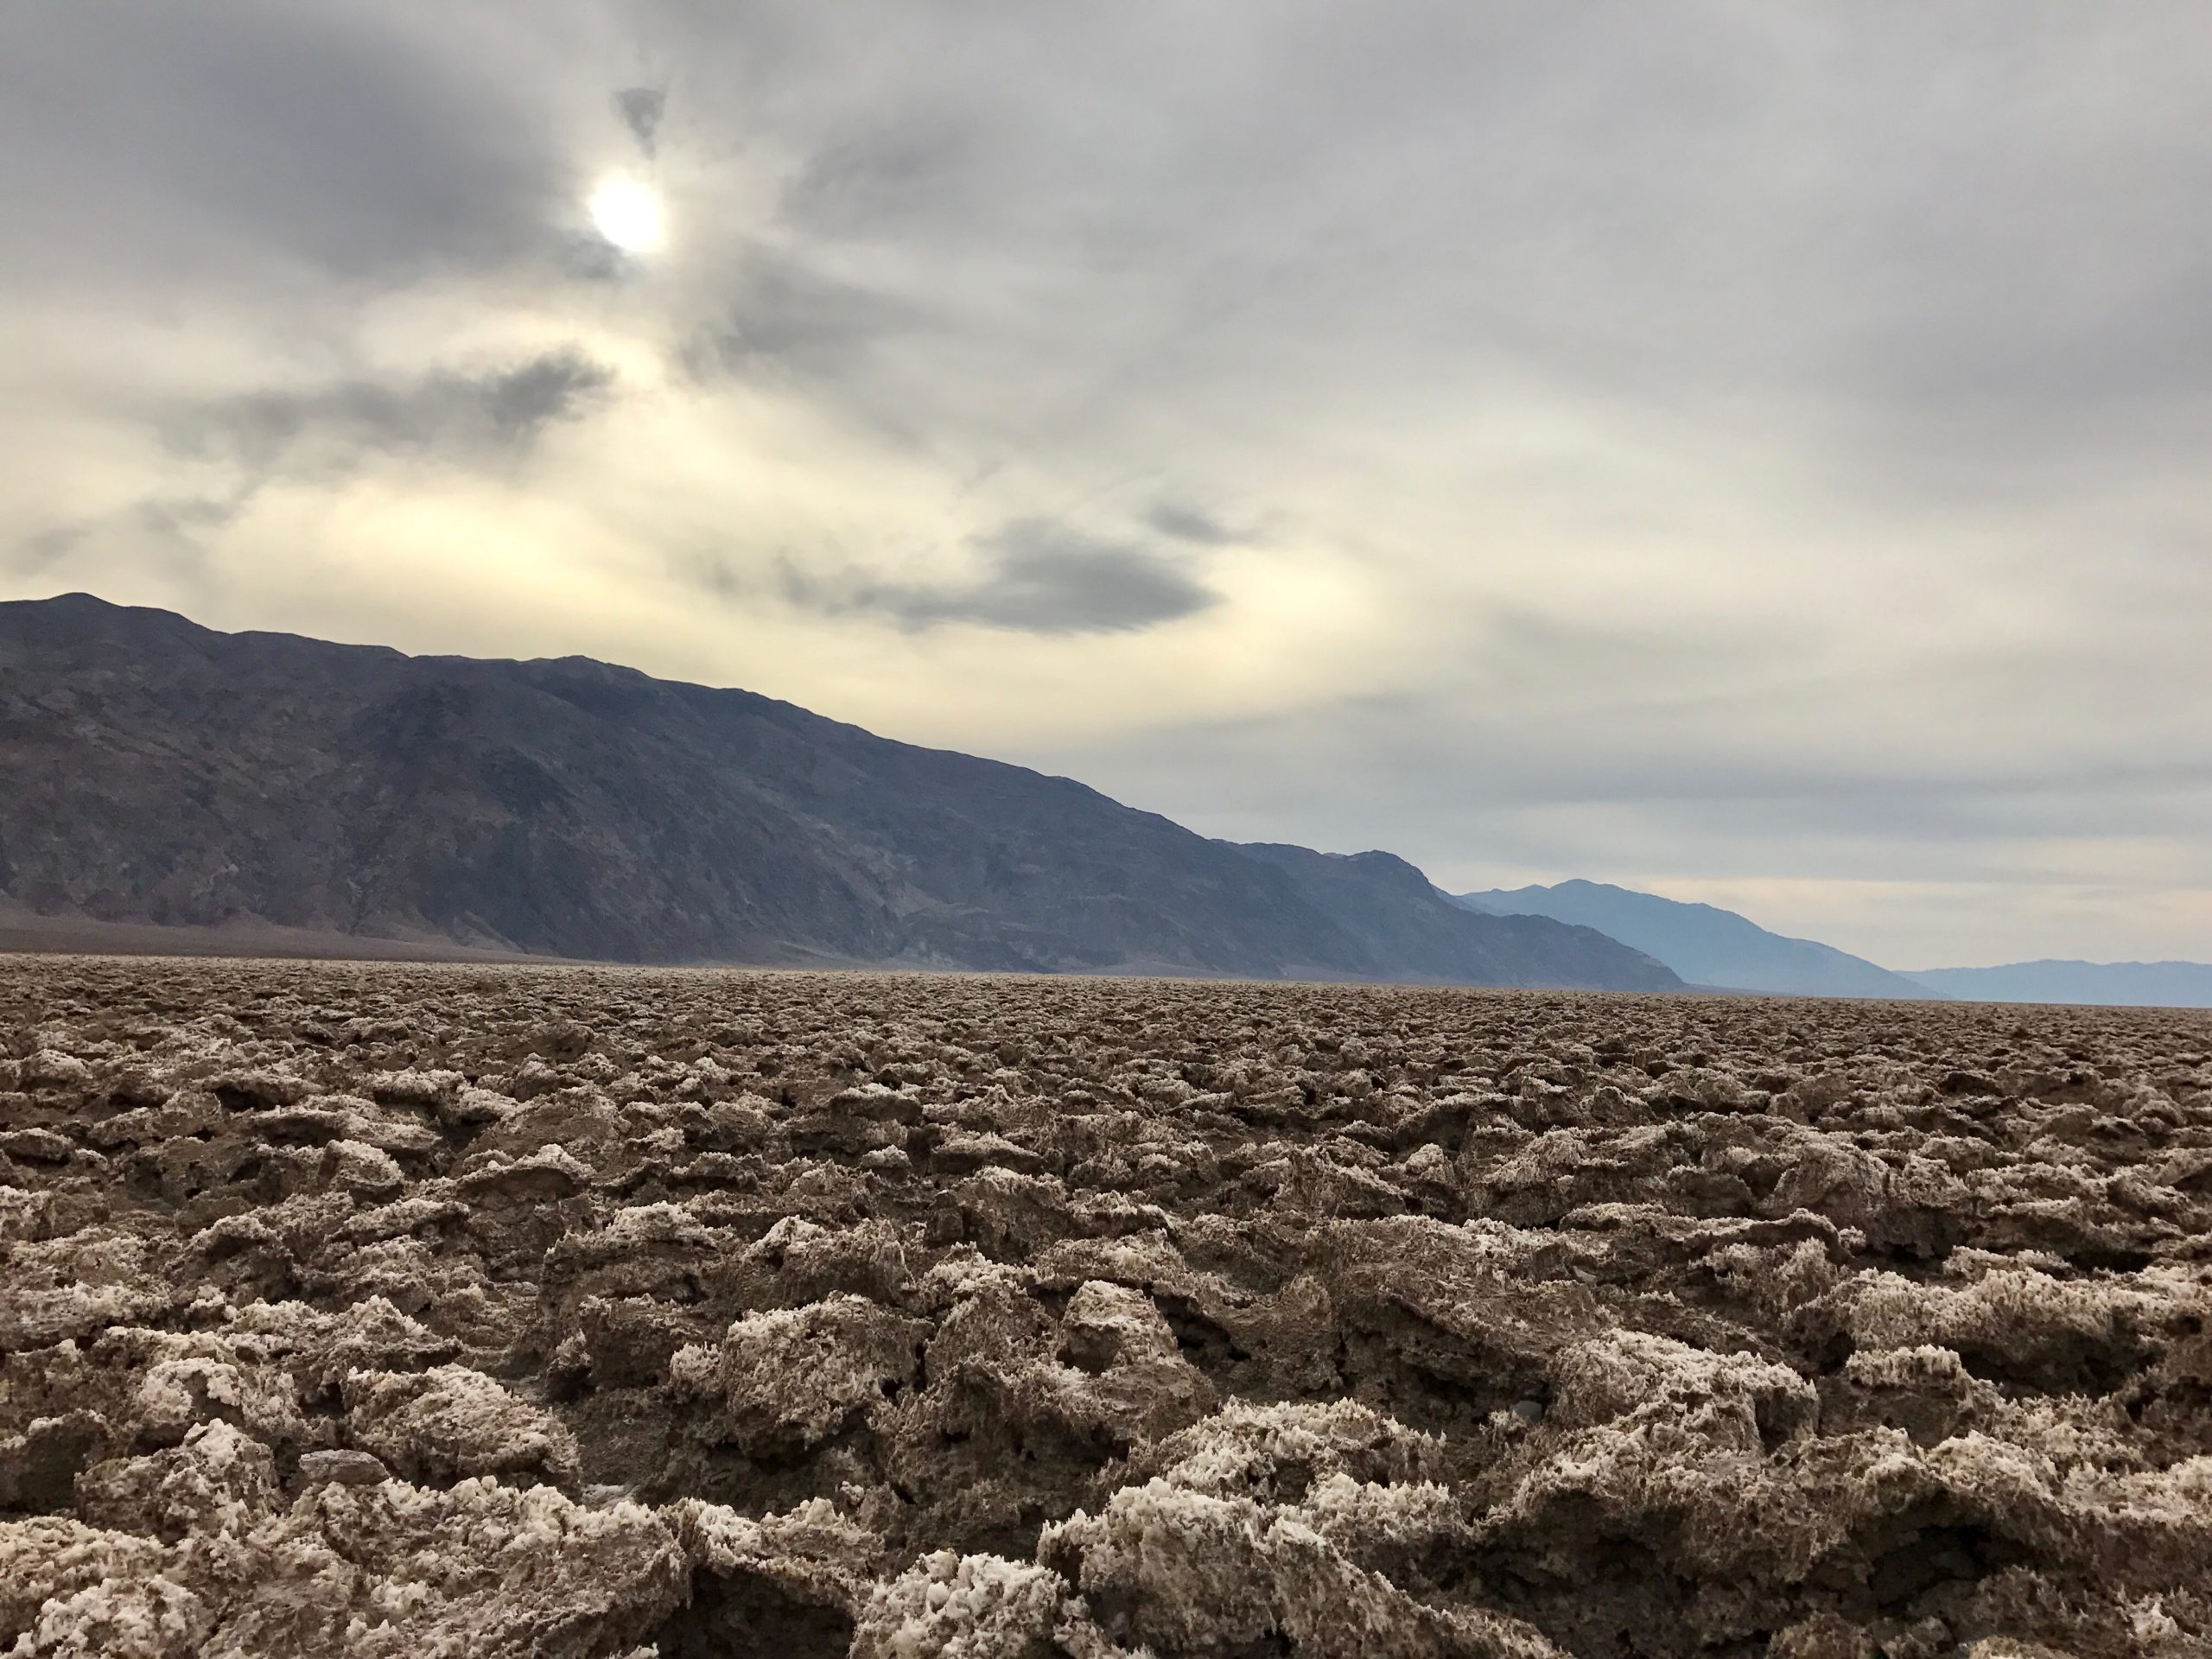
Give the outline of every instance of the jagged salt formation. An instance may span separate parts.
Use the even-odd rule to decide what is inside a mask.
[[[862,1659],[1179,1659],[1184,1656],[2191,1656],[2212,1641],[2212,1023],[2201,1015],[1080,981],[15,960],[0,973],[0,1655],[861,1656]]]

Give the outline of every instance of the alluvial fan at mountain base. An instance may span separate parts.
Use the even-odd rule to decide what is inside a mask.
[[[2212,1637],[2212,1020],[2196,1014],[1099,979],[46,959],[0,964],[0,1649],[28,1655],[810,1656],[1682,1656],[2195,1655]]]

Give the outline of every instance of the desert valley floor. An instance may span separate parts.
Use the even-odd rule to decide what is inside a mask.
[[[22,958],[0,959],[0,1653],[19,1656],[315,1655],[1108,1659],[1114,1656],[2158,1656],[2212,1653],[2212,1017],[2190,1014],[1161,982]]]

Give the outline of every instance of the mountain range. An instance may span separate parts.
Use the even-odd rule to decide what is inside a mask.
[[[1488,914],[1541,916],[1595,928],[1660,960],[1694,987],[1775,994],[1897,1000],[1929,999],[2004,1002],[2190,1007],[2212,1007],[2212,965],[2191,962],[2117,963],[2047,960],[1986,967],[1892,971],[1824,944],[1770,932],[1734,912],[1601,883],[1573,879],[1556,884],[1454,894],[1455,903]]]
[[[1146,972],[1666,990],[1682,982],[1659,961],[1594,929],[1542,917],[1487,915],[1457,905],[1401,859],[1217,842],[1068,779],[974,757],[899,743],[751,692],[673,683],[583,658],[518,662],[425,656],[265,632],[219,633],[171,613],[73,595],[0,605],[0,892],[10,912],[117,928],[261,928],[484,950],[617,961],[861,963],[984,969]]]
[[[2053,961],[1899,973],[1818,942],[1774,933],[1730,911],[1586,880],[1448,895],[1401,857],[1212,841],[1068,779],[962,754],[899,743],[753,693],[672,683],[584,658],[519,662],[427,657],[272,633],[218,633],[174,614],[73,594],[0,609],[0,948],[156,949],[1134,972],[1660,990],[1694,988],[1789,995],[2212,1007],[2212,965]]]
[[[1914,971],[1907,976],[1942,994],[1962,1000],[1980,1001],[2190,1007],[2212,1007],[2212,964],[2183,961],[2097,963],[2046,959],[1988,968],[1957,968]]]
[[[1700,986],[1757,992],[1883,999],[1927,999],[1946,993],[1826,944],[1774,933],[1730,911],[1582,880],[1456,895],[1461,905],[1485,913],[1541,916],[1595,928],[1665,963],[1687,981]]]

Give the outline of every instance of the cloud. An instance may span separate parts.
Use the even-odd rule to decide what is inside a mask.
[[[1184,501],[1164,501],[1154,505],[1146,516],[1146,522],[1157,532],[1177,540],[1207,546],[1224,545],[1239,539],[1238,533],[1204,510]]]
[[[29,269],[112,283],[127,273],[159,271],[168,283],[250,269],[276,256],[355,277],[435,268],[477,270],[532,256],[563,184],[556,157],[539,144],[518,82],[454,25],[418,30],[345,9],[242,0],[210,0],[187,9],[156,6],[128,12],[41,6],[10,10],[0,52],[0,196],[41,226]]]
[[[182,7],[16,6],[0,24],[0,224],[32,226],[0,267],[0,578],[183,602],[170,567],[196,548],[232,621],[334,627],[424,649],[591,654],[766,691],[899,734],[1023,759],[1230,833],[1395,849],[1476,885],[1580,874],[1712,883],[1751,869],[1777,893],[1846,895],[1760,919],[1796,932],[1850,909],[1848,883],[1961,882],[1942,925],[2064,955],[2173,955],[2160,894],[2212,888],[2212,698],[2198,620],[2212,605],[2212,489],[2196,452],[2212,420],[2212,67],[2193,0],[2088,7],[2002,0],[1524,6],[1387,0],[1360,9],[1141,0],[1094,9],[546,0],[524,31],[497,0],[391,0],[371,8],[207,0]],[[666,246],[630,259],[589,232],[593,181],[645,162],[669,207]],[[2060,882],[2113,895],[2095,941],[2037,896]],[[1904,958],[1974,960],[1993,948],[1914,933],[1889,910]],[[624,412],[542,467],[532,452],[616,394]],[[327,495],[391,457],[405,487]],[[527,576],[473,550],[529,546]],[[527,603],[455,603],[515,581]]]
[[[473,372],[440,369],[410,378],[356,378],[302,391],[264,391],[204,407],[170,423],[169,441],[183,455],[228,460],[252,475],[283,472],[329,475],[348,472],[365,459],[380,454],[421,454],[465,466],[524,454],[550,426],[582,418],[602,404],[614,383],[613,371],[573,347],[547,352],[505,367]]]
[[[680,360],[695,377],[744,376],[768,370],[835,381],[854,371],[865,353],[890,336],[923,326],[922,310],[905,299],[845,281],[778,251],[756,246],[741,257],[728,282],[736,295],[720,315],[699,327],[682,346]]]
[[[1179,566],[1143,548],[1076,535],[1045,520],[1026,520],[1007,525],[978,544],[982,569],[967,582],[921,585],[852,575],[827,581],[786,566],[783,582],[785,598],[804,608],[832,615],[860,614],[880,617],[909,631],[961,624],[1046,635],[1136,632],[1197,613],[1218,602],[1218,596]]]
[[[80,544],[86,533],[82,525],[51,527],[26,536],[8,545],[4,553],[0,555],[0,569],[17,576],[33,576],[59,563]]]
[[[878,237],[901,223],[928,226],[934,213],[963,204],[981,184],[972,163],[983,140],[975,118],[943,105],[901,117],[865,117],[849,130],[827,136],[793,176],[783,194],[782,208],[793,221],[821,232]]]
[[[663,89],[647,86],[631,86],[616,92],[613,101],[618,114],[632,134],[643,154],[650,160],[657,154],[657,135],[665,111],[666,95]]]

